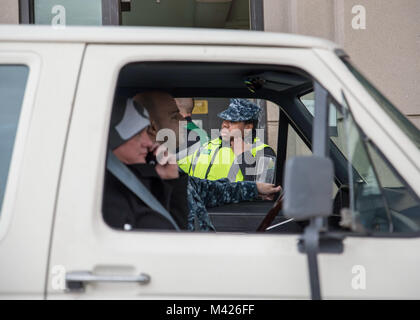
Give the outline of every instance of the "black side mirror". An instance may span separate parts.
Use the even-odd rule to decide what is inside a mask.
[[[296,221],[307,220],[312,218],[328,216],[332,214],[332,194],[334,173],[332,161],[328,158],[316,156],[310,156],[308,157],[295,157],[287,161],[285,169],[284,188],[284,194],[283,213],[285,217],[295,219]]]

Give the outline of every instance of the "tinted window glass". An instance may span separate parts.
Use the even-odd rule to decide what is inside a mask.
[[[392,231],[389,209],[382,193],[381,187],[375,169],[370,160],[369,155],[361,135],[350,114],[345,117],[345,127],[346,137],[345,145],[343,149],[347,151],[345,154],[349,162],[348,166],[349,174],[350,196],[350,207],[355,215],[367,231],[384,232]]]
[[[2,207],[3,199],[5,191],[14,143],[25,89],[29,70],[27,66],[13,65],[0,65],[0,208]]]
[[[398,176],[391,169],[377,149],[369,143],[368,148],[372,162],[374,166],[386,201],[389,208],[392,224],[392,232],[416,232],[420,231],[420,204],[414,196],[410,192]]]
[[[355,215],[367,231],[391,233],[413,232],[420,231],[420,205],[418,201],[377,150],[370,140],[364,140],[350,113],[343,115],[337,108],[338,120],[338,137],[330,137],[348,159],[349,182],[350,186],[350,206]]]
[[[346,105],[341,108],[330,102],[329,123],[329,135],[331,140],[346,159],[347,163],[348,179],[350,194],[349,205],[354,215],[367,232],[376,232],[395,233],[420,231],[420,203],[403,182],[391,168],[374,146],[369,141],[365,142]],[[300,97],[302,103],[312,116],[314,115],[314,93],[311,92]]]

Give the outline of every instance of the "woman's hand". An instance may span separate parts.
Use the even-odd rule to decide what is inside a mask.
[[[274,184],[264,183],[258,182],[256,183],[259,196],[264,200],[273,200],[275,194],[282,191],[282,187],[280,185],[276,187]]]

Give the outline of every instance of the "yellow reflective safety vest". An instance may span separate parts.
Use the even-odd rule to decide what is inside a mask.
[[[209,138],[206,132],[195,124],[193,121],[188,121],[185,127],[187,130],[187,140],[188,138],[188,133],[192,131],[196,133],[199,138],[199,141],[190,146],[179,151],[176,156],[178,165],[184,172],[188,173],[190,168],[193,156],[196,150],[209,141]]]
[[[193,157],[195,153],[201,146],[201,142],[199,141],[193,145],[180,151],[176,156],[177,156],[177,163],[180,168],[186,173],[188,174],[189,171],[192,163]]]
[[[220,137],[210,141],[199,149],[195,151],[188,164],[182,167],[184,168],[188,167],[188,171],[184,170],[191,176],[203,179],[214,180],[225,178],[229,178],[230,181],[235,182],[244,180],[241,170],[232,170],[234,165],[235,155],[231,147],[222,147],[222,140]],[[267,144],[259,143],[259,139],[256,138],[250,152],[255,157],[257,152],[269,146]]]

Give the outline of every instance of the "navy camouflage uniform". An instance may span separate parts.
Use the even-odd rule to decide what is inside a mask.
[[[232,121],[234,122],[252,120],[258,120],[261,109],[260,107],[247,99],[237,98],[231,98],[229,106],[225,111],[218,113],[218,117],[224,120]]]
[[[193,177],[189,177],[187,188],[187,200],[189,209],[188,222],[188,230],[194,230],[195,228],[194,220],[197,219],[201,231],[216,231],[211,221],[208,213],[205,207],[214,207],[225,204],[232,203],[237,203],[241,201],[249,201],[257,198],[258,194],[257,186],[255,182],[245,181],[233,183],[228,180],[227,178],[213,181],[201,179]]]

